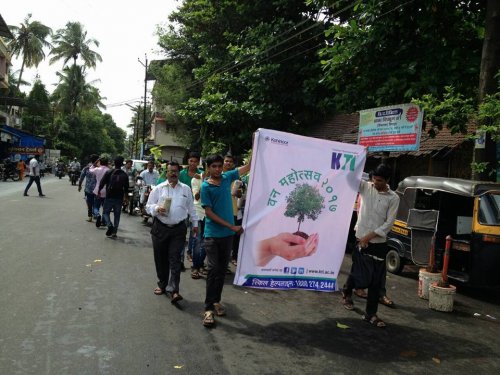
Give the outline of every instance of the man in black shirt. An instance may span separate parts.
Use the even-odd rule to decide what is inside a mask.
[[[124,161],[123,157],[117,157],[114,161],[114,168],[106,173],[100,182],[99,191],[106,185],[106,198],[104,202],[103,215],[104,220],[108,227],[106,234],[107,237],[116,238],[120,219],[122,204],[128,200],[129,179],[127,174],[121,169]],[[114,223],[111,224],[110,213],[113,209],[114,215]]]

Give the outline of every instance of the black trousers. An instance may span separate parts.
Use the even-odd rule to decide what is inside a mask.
[[[187,227],[184,220],[178,225],[174,227],[168,227],[159,220],[155,218],[152,225],[151,233],[154,255],[154,259],[158,281],[158,287],[169,292],[179,292],[179,288],[181,268],[181,253],[184,247],[185,239],[187,231]]]
[[[39,195],[43,195],[40,182],[40,176],[29,176],[29,181],[25,189],[24,193],[25,195],[29,192],[28,191],[33,183],[34,181],[36,184]]]
[[[233,239],[232,252],[232,258],[233,260],[237,260],[238,258],[238,252],[239,248],[240,236],[239,234],[235,234]],[[242,223],[242,219],[237,219],[236,215],[234,218],[234,221],[236,226],[240,226]]]
[[[386,265],[384,253],[388,253],[383,249],[387,249],[387,244],[383,243],[371,244],[361,252],[357,249],[354,250],[352,256],[353,266],[346,282],[343,288],[343,294],[350,298],[352,295],[352,290],[356,288],[364,288],[368,287],[368,293],[366,307],[366,315],[370,317],[377,314],[378,308],[378,302],[381,295],[381,289],[386,286],[382,284],[382,280],[386,275]],[[356,268],[356,262],[363,263],[363,268],[367,273],[364,275],[358,275],[359,268]],[[375,256],[381,260],[375,259],[369,256],[371,254],[376,254]],[[363,279],[363,283],[359,285],[359,279]]]
[[[227,237],[215,238],[213,237],[205,238],[204,242],[206,254],[208,274],[207,273],[205,308],[205,311],[214,310],[214,303],[220,303],[225,278],[226,270],[230,259],[232,247],[233,239],[234,236],[229,236]]]

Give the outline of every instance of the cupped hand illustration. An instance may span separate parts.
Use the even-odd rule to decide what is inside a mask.
[[[289,261],[309,256],[316,252],[319,240],[319,236],[317,233],[310,236],[307,240],[300,236],[290,233],[281,233],[273,237],[260,241],[255,257],[256,265],[259,266],[264,266],[270,262],[275,256],[279,256]]]

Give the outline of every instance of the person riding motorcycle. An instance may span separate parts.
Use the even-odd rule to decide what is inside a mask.
[[[75,157],[69,166],[69,175],[70,181],[72,185],[76,185],[76,183],[80,174],[80,172],[81,166],[76,157]]]
[[[65,170],[66,168],[64,162],[61,160],[56,160],[55,174],[60,180],[65,174]]]
[[[139,177],[142,179],[142,185],[140,189],[140,207],[144,217],[144,221],[147,221],[148,216],[146,216],[145,207],[149,194],[152,189],[152,187],[156,186],[156,182],[159,177],[159,173],[154,169],[154,162],[148,160],[147,169],[141,172]]]
[[[134,194],[136,182],[135,179],[136,174],[137,176],[137,172],[135,168],[133,168],[133,161],[129,159],[125,161],[125,165],[121,169],[128,175],[129,181],[129,193],[128,191],[129,199],[129,206],[128,208],[126,204],[123,205],[123,210],[125,211],[129,208],[129,214],[133,214],[134,209],[137,202],[135,202],[135,194]]]

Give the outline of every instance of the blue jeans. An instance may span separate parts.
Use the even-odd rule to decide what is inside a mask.
[[[206,255],[204,243],[203,239],[204,235],[204,228],[205,220],[198,220],[198,233],[196,237],[189,237],[193,239],[192,260],[193,258],[193,269],[199,270],[204,264],[205,259]]]
[[[96,218],[100,216],[100,210],[102,205],[103,205],[105,198],[97,197],[99,196],[94,195],[93,210],[93,214],[94,218]]]
[[[115,234],[119,226],[122,204],[123,200],[118,198],[106,198],[104,202],[103,212],[103,216],[104,220],[108,227],[114,227]],[[114,214],[113,226],[111,223],[110,214],[113,209]]]
[[[24,194],[25,195],[27,195],[28,191],[33,183],[34,182],[36,183],[37,189],[40,196],[43,194],[42,191],[40,181],[40,176],[29,176],[29,181],[25,189]]]
[[[93,216],[93,211],[94,199],[95,195],[91,192],[89,193],[85,192],[85,200],[87,205],[88,211],[88,215],[89,217]]]

